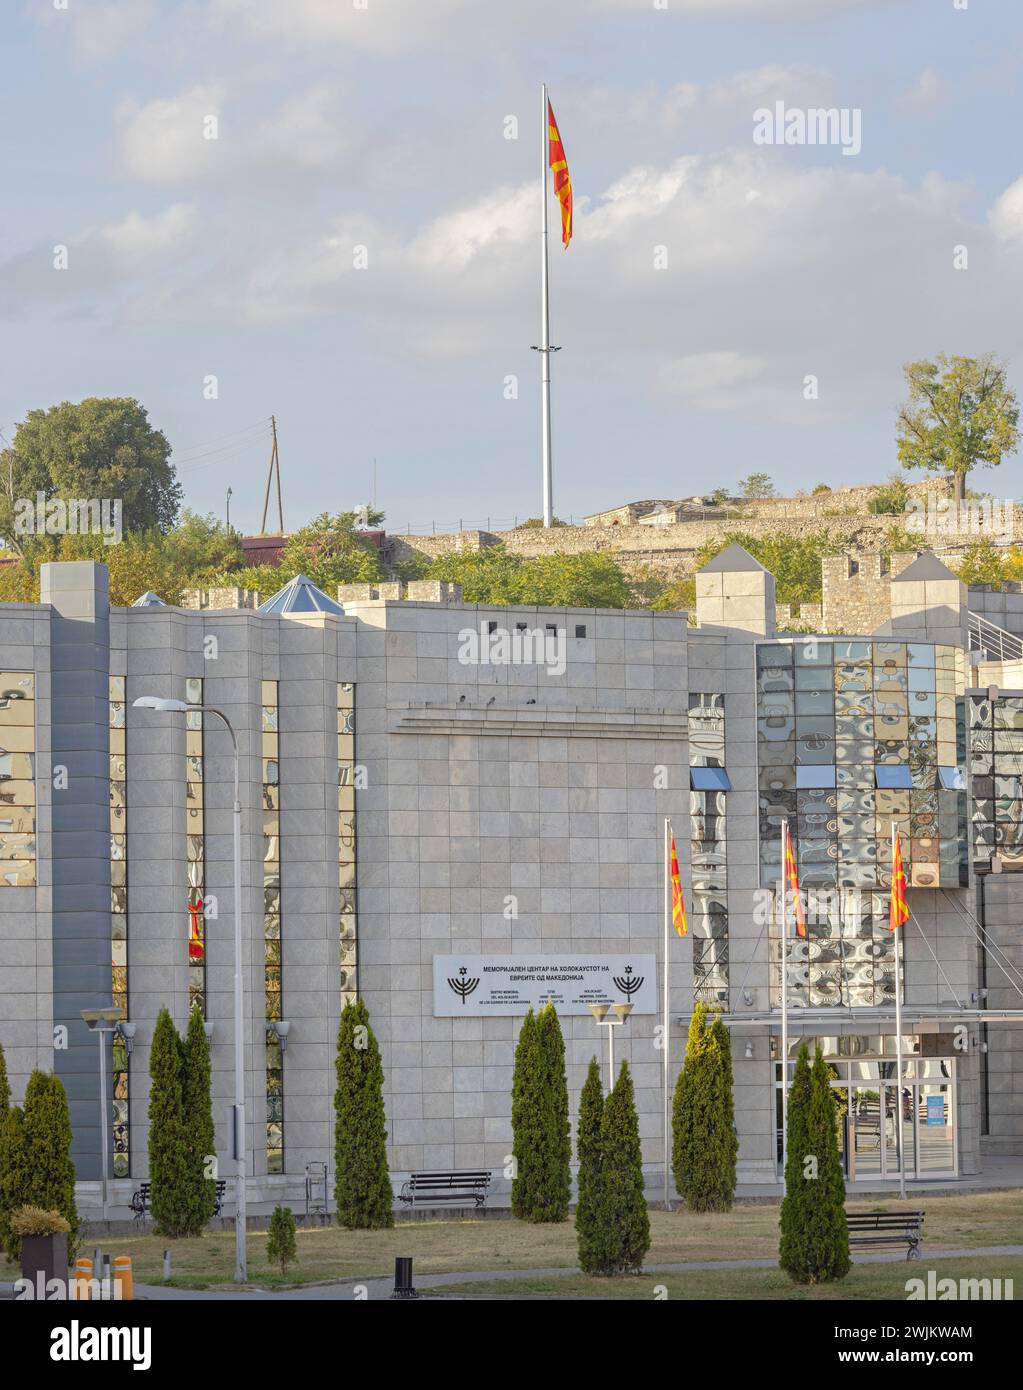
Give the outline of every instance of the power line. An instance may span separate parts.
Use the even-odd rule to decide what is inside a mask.
[[[179,453],[185,455],[191,455],[199,451],[203,451],[224,441],[234,439],[241,435],[246,435],[258,431],[264,431],[270,423],[270,417],[264,417],[258,421],[243,427],[192,445],[185,446],[179,450],[172,450],[173,453]]]

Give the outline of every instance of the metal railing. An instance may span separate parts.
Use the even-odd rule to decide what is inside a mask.
[[[977,651],[990,660],[1016,660],[1023,659],[1023,640],[1015,635],[975,613],[969,612],[968,617],[969,647],[971,651]]]

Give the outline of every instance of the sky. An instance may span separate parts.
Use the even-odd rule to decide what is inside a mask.
[[[234,525],[259,529],[273,414],[278,426],[286,527],[376,500],[394,530],[506,525],[541,512],[539,313],[541,82],[547,81],[568,159],[575,201],[574,239],[563,251],[552,193],[550,270],[555,513],[567,519],[640,498],[691,496],[763,471],[784,491],[884,480],[897,466],[893,429],[908,360],[994,351],[1023,392],[1023,6],[1013,0],[6,0],[0,18],[4,81],[0,89],[0,316],[6,349],[0,389],[0,429],[7,440],[28,410],[91,396],[136,396],[169,439],[189,508],[223,516],[229,486]],[[859,114],[860,144],[758,143],[758,111],[833,108]],[[1017,459],[972,484],[1023,496]]]

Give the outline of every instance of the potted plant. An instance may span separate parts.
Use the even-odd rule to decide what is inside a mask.
[[[67,1284],[69,1223],[59,1212],[25,1204],[11,1213],[10,1226],[13,1235],[20,1237],[22,1277],[31,1281],[42,1297],[52,1290],[53,1280]]]

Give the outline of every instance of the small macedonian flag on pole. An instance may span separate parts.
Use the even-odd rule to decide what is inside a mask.
[[[682,891],[675,841],[672,832],[670,840],[670,870],[672,923],[678,935],[683,938],[687,933],[688,927]]]
[[[572,186],[565,153],[551,104],[548,98],[549,156],[549,165],[553,173],[554,191],[561,205],[562,233],[563,246],[567,249],[572,235]]]
[[[799,885],[797,868],[790,835],[786,822],[784,840],[784,871],[786,888],[791,894],[796,932],[799,937],[806,937],[807,932]]]
[[[909,920],[909,912],[906,891],[906,876],[902,856],[899,834],[896,830],[893,835],[893,857],[890,896],[890,930],[894,931]]]

